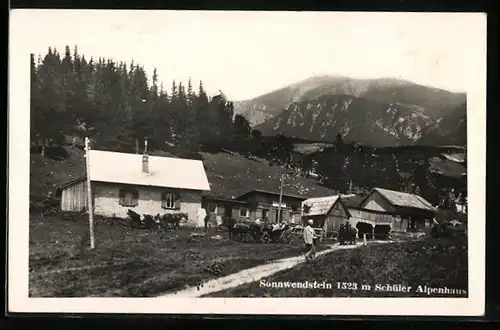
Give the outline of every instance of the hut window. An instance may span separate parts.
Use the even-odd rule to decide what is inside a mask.
[[[207,205],[207,209],[208,213],[217,213],[217,205],[214,203],[208,203]]]
[[[249,215],[248,209],[243,207],[241,208],[240,209],[240,216],[243,217],[248,217]]]
[[[162,208],[167,209],[180,209],[180,195],[174,192],[164,192],[162,195]]]
[[[119,194],[119,204],[123,206],[130,207],[134,207],[138,205],[139,194],[137,190],[131,189],[120,189]]]
[[[267,209],[263,209],[262,212],[262,217],[263,219],[267,219],[269,214],[269,210]]]

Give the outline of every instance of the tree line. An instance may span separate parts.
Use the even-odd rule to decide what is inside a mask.
[[[155,68],[149,81],[144,67],[136,63],[119,62],[101,57],[89,59],[79,54],[76,45],[72,51],[68,45],[62,55],[53,47],[42,57],[31,54],[31,143],[43,152],[46,146],[57,145],[86,136],[97,142],[99,147],[120,151],[133,151],[138,140],[148,139],[148,148],[163,150],[174,149],[181,150],[198,151],[201,145],[210,143],[225,144],[240,140],[262,140],[260,132],[252,131],[249,123],[244,117],[234,114],[233,103],[227,100],[223,94],[209,97],[204,89],[202,80],[195,89],[190,79],[186,86],[181,82],[174,81],[167,89],[159,80],[158,73]]]

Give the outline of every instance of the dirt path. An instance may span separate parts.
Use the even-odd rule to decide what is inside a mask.
[[[220,291],[239,286],[243,284],[254,282],[284,270],[289,269],[306,261],[303,256],[299,256],[277,260],[266,264],[247,269],[219,278],[211,280],[198,287],[192,287],[179,291],[159,296],[167,298],[176,297],[200,297],[207,294]],[[339,250],[346,249],[351,249],[359,247],[364,244],[359,242],[355,245],[330,245],[331,248],[317,253],[316,257]],[[382,243],[387,243],[387,241],[372,241],[367,244]]]

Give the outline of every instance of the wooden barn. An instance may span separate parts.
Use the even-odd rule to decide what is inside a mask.
[[[278,221],[280,209],[279,198],[279,193],[263,190],[252,190],[236,198],[236,200],[243,201],[248,205],[248,208],[240,208],[240,217],[247,217],[253,220],[258,218],[274,223]],[[291,223],[300,222],[301,208],[301,204],[306,198],[302,196],[287,194],[282,194],[281,213],[281,220],[291,222]]]
[[[230,217],[237,220],[244,220],[247,216],[248,212],[248,207],[247,202],[238,200],[219,197],[207,196],[203,196],[202,201],[202,206],[210,216],[209,221],[213,224],[221,224],[224,217]]]
[[[365,199],[365,196],[359,195],[351,194],[349,195],[342,195],[342,202],[346,205],[351,216],[349,220],[352,226],[358,230],[359,237],[362,238],[363,234],[367,234],[367,238],[373,238],[375,233],[381,233],[386,235],[391,230],[392,220],[392,215],[386,212],[369,210],[360,207],[361,202]]]
[[[95,150],[90,150],[87,154],[89,165],[89,172],[92,190],[93,210],[95,214],[109,217],[126,218],[128,208],[140,214],[165,214],[184,213],[188,215],[188,224],[199,225],[197,217],[202,205],[202,192],[211,190],[202,161],[197,160],[155,156],[114,152]],[[59,187],[62,211],[81,211],[85,209],[87,204],[87,184],[86,175]]]
[[[306,199],[302,204],[302,221],[304,225],[310,218],[314,220],[313,228],[323,228],[325,234],[328,235],[334,231],[338,231],[340,229],[340,225],[350,219],[351,216],[349,211],[345,204],[344,204],[340,195],[333,196]]]
[[[429,227],[432,220],[436,215],[437,209],[429,202],[422,197],[417,195],[379,188],[374,188],[360,203],[357,211],[354,217],[373,225],[390,225],[391,230],[397,232],[418,231],[423,230]]]

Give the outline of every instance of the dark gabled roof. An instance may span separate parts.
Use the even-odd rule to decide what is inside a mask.
[[[462,164],[463,163],[465,163],[465,153],[441,153],[440,156],[441,157],[450,161]]]
[[[236,199],[240,199],[247,196],[251,194],[258,193],[273,195],[278,196],[280,195],[279,192],[275,192],[259,189],[255,189],[237,197],[236,198]],[[305,200],[307,199],[307,197],[290,194],[283,193],[282,196],[284,196],[298,199]]]
[[[418,209],[432,212],[436,212],[437,210],[432,204],[420,196],[412,194],[396,191],[380,188],[374,188],[363,200],[360,204],[360,207],[372,193],[377,192],[393,206],[405,208]]]
[[[247,202],[234,199],[226,198],[222,197],[206,196],[202,196],[202,197],[204,200],[222,202],[226,202],[238,204],[247,204],[245,203]]]
[[[359,208],[361,204],[361,203],[365,198],[365,196],[357,195],[353,195],[355,196],[342,196],[342,200],[344,204],[348,207]]]

